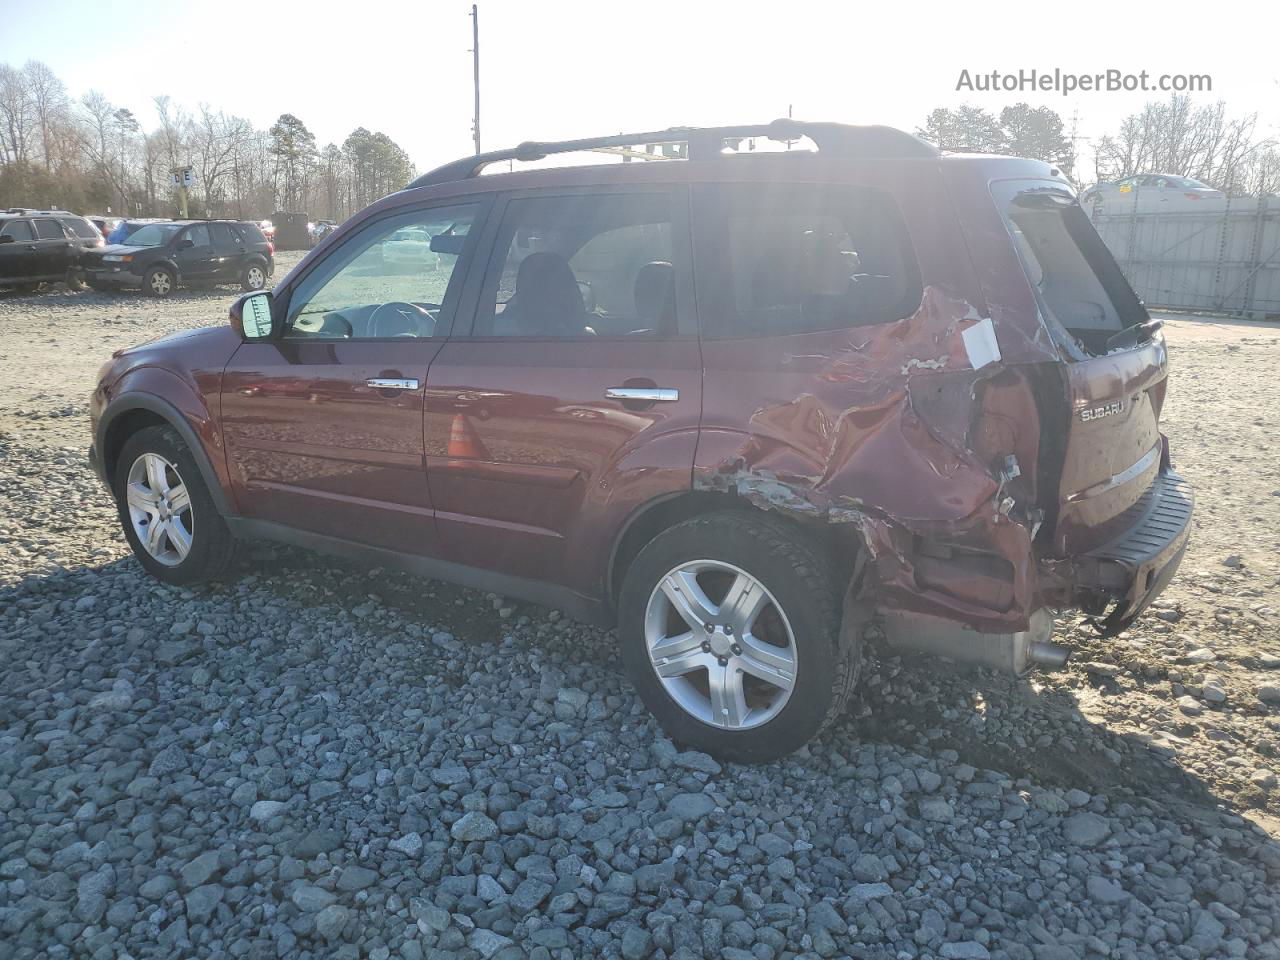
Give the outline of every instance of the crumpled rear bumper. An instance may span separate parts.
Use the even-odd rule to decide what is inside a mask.
[[[1173,470],[1167,468],[1159,474],[1145,493],[1127,512],[1125,531],[1100,547],[1064,560],[1049,562],[1055,576],[1069,579],[1076,606],[1096,615],[1095,626],[1103,635],[1115,635],[1127,627],[1164,589],[1177,571],[1189,541],[1195,494],[1190,484]]]

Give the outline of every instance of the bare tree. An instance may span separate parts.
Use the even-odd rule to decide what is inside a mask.
[[[64,84],[47,65],[40,61],[30,60],[24,66],[22,76],[27,86],[28,98],[33,114],[34,123],[39,128],[42,158],[46,172],[52,169],[54,158],[54,126],[64,117],[67,106],[67,97]]]

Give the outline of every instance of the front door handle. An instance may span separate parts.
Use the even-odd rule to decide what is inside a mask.
[[[390,390],[415,390],[419,388],[419,380],[415,378],[370,378],[365,381],[367,386],[377,389]]]
[[[672,402],[679,400],[679,390],[672,388],[644,387],[612,387],[605,390],[605,398],[627,401]]]

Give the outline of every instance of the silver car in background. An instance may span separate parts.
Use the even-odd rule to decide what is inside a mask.
[[[1133,210],[1148,212],[1171,210],[1203,210],[1206,204],[1213,206],[1225,204],[1226,194],[1200,181],[1188,177],[1162,174],[1141,174],[1127,177],[1114,182],[1102,182],[1085,189],[1080,195],[1080,203],[1087,211],[1099,204],[1108,213],[1127,212]]]

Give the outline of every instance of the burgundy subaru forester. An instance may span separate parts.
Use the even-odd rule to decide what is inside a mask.
[[[949,154],[891,128],[780,121],[767,125],[666,131],[519,147],[466,158],[431,172],[355,216],[314,248],[272,293],[249,293],[233,306],[229,325],[185,333],[115,354],[92,397],[93,462],[118,502],[124,532],[143,567],[167,583],[190,583],[226,572],[237,538],[264,538],[322,549],[561,608],[579,618],[617,626],[621,653],[642,698],[675,739],[726,758],[763,761],[797,749],[841,712],[855,684],[867,624],[877,622],[889,645],[1015,671],[1064,663],[1068,651],[1051,641],[1052,611],[1082,608],[1105,635],[1124,629],[1172,578],[1186,546],[1193,501],[1157,425],[1167,386],[1165,342],[1056,169],[1041,161]],[[485,165],[587,150],[616,162],[478,176]]]

